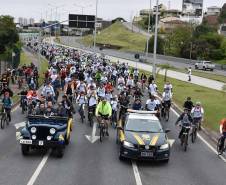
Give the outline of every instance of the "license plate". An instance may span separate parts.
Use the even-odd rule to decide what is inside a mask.
[[[32,144],[32,140],[27,140],[21,139],[20,141],[20,145],[21,144],[31,145]]]
[[[153,152],[141,152],[141,157],[153,157]]]
[[[44,145],[43,141],[39,141],[38,144],[39,146],[43,146]]]

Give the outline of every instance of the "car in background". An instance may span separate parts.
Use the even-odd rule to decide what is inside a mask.
[[[119,153],[118,151],[119,159],[121,160],[126,158],[142,160],[154,160],[168,162],[170,155],[170,143],[168,139],[167,134],[170,130],[166,130],[164,131],[162,126],[158,118],[156,117],[154,112],[146,111],[140,111],[128,110],[128,112],[125,120],[124,126],[122,125],[122,121],[119,121],[119,125],[117,127],[117,135],[116,142],[118,145]]]
[[[52,148],[55,153],[56,153],[57,157],[63,157],[65,146],[69,144],[73,121],[72,118],[62,117],[53,116],[49,117],[43,116],[28,116],[28,121],[27,121],[25,126],[20,132],[20,137],[21,151],[23,155],[28,155],[30,150],[32,149],[47,148]]]
[[[201,69],[206,71],[207,70],[213,71],[215,68],[215,64],[214,64],[210,61],[199,61],[195,63],[195,69]]]

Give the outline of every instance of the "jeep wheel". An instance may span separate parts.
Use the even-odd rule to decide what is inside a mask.
[[[21,149],[22,155],[27,156],[29,153],[29,148],[31,148],[27,145],[21,145]]]
[[[198,67],[199,66],[195,65],[195,69],[198,69]]]
[[[62,148],[57,148],[56,151],[56,155],[58,158],[62,158],[64,154],[64,149]]]

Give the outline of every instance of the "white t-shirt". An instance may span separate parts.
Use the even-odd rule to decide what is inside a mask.
[[[152,101],[151,99],[148,99],[146,102],[147,107],[149,111],[154,111],[157,105],[155,100]]]
[[[155,84],[150,84],[149,87],[149,92],[153,95],[157,94],[157,85]]]

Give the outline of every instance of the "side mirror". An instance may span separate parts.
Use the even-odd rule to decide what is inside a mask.
[[[168,133],[172,130],[169,129],[165,129],[165,133]]]
[[[119,130],[123,130],[124,129],[120,126],[117,126],[118,131]]]

